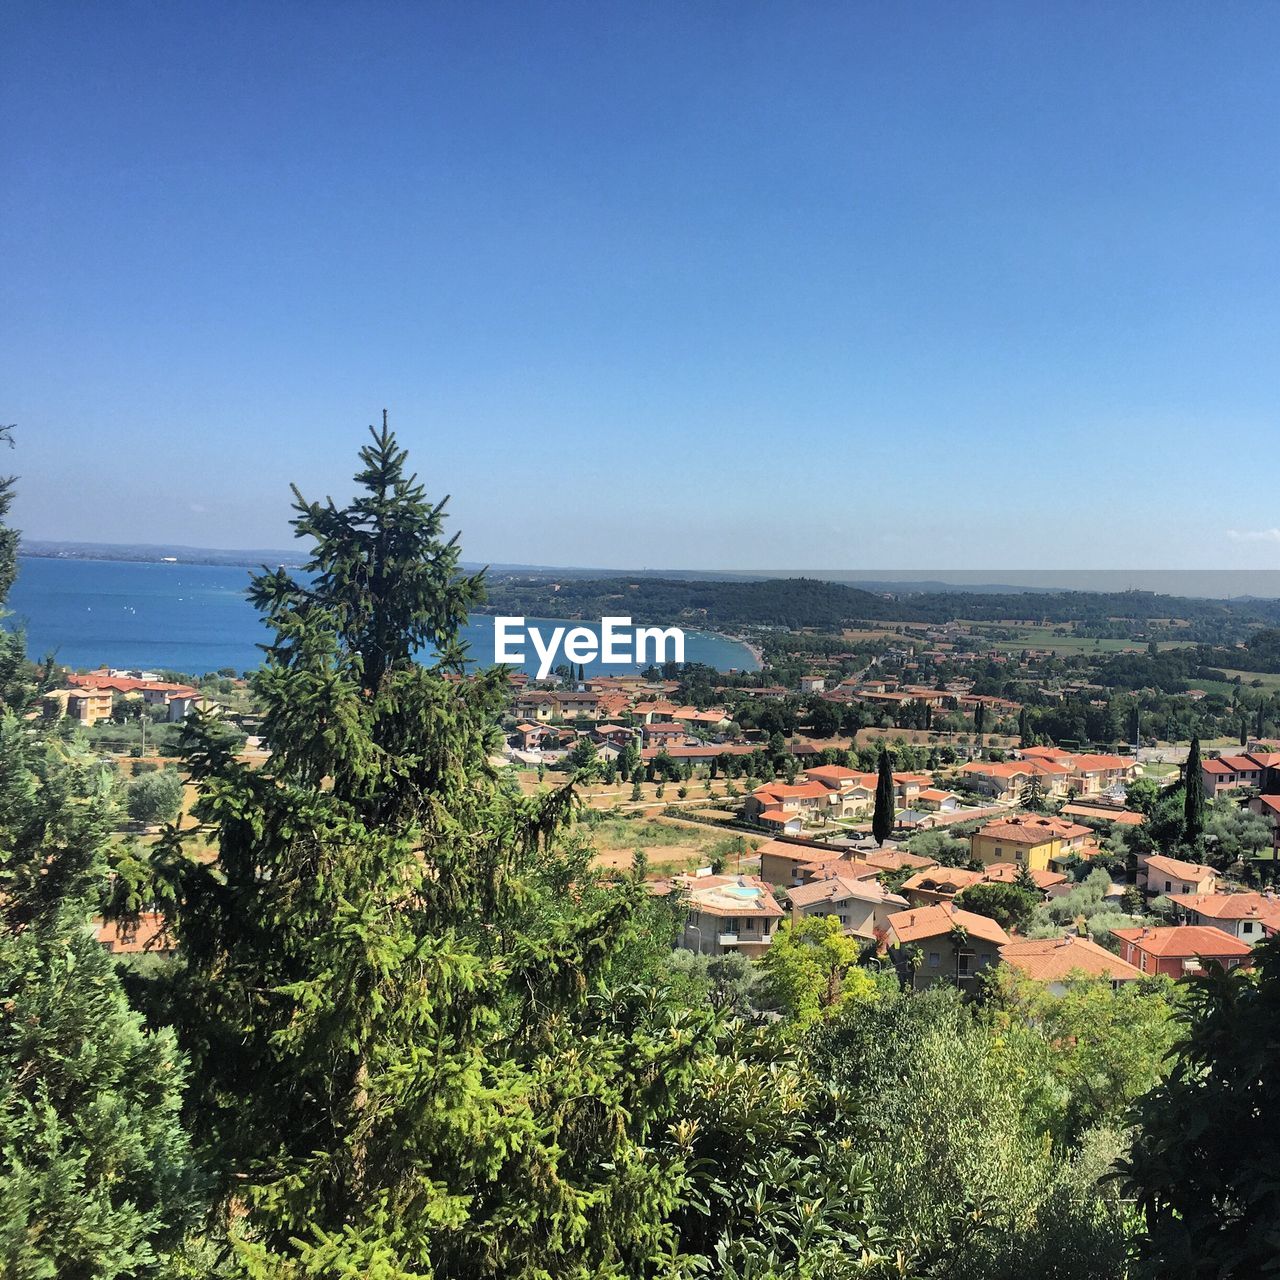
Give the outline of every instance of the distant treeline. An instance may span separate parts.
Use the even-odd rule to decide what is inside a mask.
[[[489,577],[486,612],[528,616],[589,619],[622,614],[646,624],[688,622],[719,628],[766,626],[830,630],[859,623],[944,623],[956,620],[1068,624],[1144,636],[1170,618],[1192,625],[1181,633],[1187,639],[1225,641],[1239,639],[1258,626],[1280,624],[1280,601],[1262,600],[1233,601],[1201,600],[1148,593],[1046,592],[986,594],[953,592],[877,593],[842,584],[807,578],[748,581],[700,581],[637,577],[578,579],[499,574]]]

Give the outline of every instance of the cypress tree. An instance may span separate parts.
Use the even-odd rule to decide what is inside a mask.
[[[1192,843],[1203,834],[1205,818],[1205,799],[1201,763],[1201,751],[1198,737],[1193,736],[1185,769],[1184,828],[1185,839]]]
[[[1025,748],[1031,746],[1030,719],[1028,710],[1025,706],[1020,710],[1018,723],[1020,742],[1021,747]]]
[[[887,750],[882,748],[879,759],[872,825],[872,833],[878,844],[882,846],[895,827],[895,804],[892,765]]]

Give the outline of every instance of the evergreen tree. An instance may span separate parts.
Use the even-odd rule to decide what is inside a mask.
[[[1024,707],[1020,709],[1018,724],[1018,728],[1021,748],[1026,748],[1033,745],[1030,727],[1030,717],[1028,708]]]
[[[211,719],[193,719],[184,752],[201,797],[196,812],[216,835],[216,857],[206,864],[183,857],[174,837],[152,859],[153,884],[183,944],[171,1012],[194,1062],[191,1120],[215,1189],[212,1236],[228,1240],[246,1273],[259,1277],[629,1275],[677,1247],[670,1222],[681,1194],[692,1194],[681,1152],[663,1140],[711,1013],[670,1010],[663,998],[607,989],[609,969],[647,895],[631,879],[605,892],[592,887],[588,852],[551,843],[573,800],[568,788],[529,800],[501,783],[488,764],[507,677],[500,668],[463,679],[458,630],[484,586],[459,572],[457,541],[443,538],[443,504],[429,504],[385,422],[361,453],[360,496],[346,508],[296,499],[296,532],[313,544],[304,579],[281,570],[256,577],[250,593],[275,635],[254,681],[272,754],[258,770],[238,761]]]
[[[1203,834],[1205,822],[1205,800],[1201,762],[1201,751],[1198,737],[1193,736],[1185,768],[1184,789],[1184,837],[1189,842],[1194,842]]]
[[[1046,798],[1043,784],[1039,776],[1033,774],[1020,794],[1020,803],[1022,807],[1032,812],[1043,812],[1046,808]]]
[[[1139,1248],[1141,1277],[1242,1277],[1272,1274],[1280,1264],[1280,1185],[1274,1175],[1280,1155],[1280,1078],[1272,1068],[1280,1016],[1280,940],[1271,939],[1256,949],[1257,970],[1212,971],[1186,985],[1189,1005],[1184,1017],[1188,1029],[1170,1076],[1139,1103],[1140,1123],[1125,1172],[1146,1216],[1147,1233]]]
[[[878,844],[882,846],[895,827],[895,798],[892,765],[887,750],[882,748],[879,758],[872,824],[872,833]]]
[[[178,1117],[185,1065],[170,1030],[148,1034],[125,1000],[112,960],[98,943],[91,922],[106,876],[105,849],[114,815],[108,772],[61,741],[44,738],[10,710],[31,701],[32,685],[21,688],[25,665],[20,634],[6,634],[5,710],[0,717],[0,1275],[30,1280],[171,1277],[170,1251],[180,1243],[193,1195],[188,1142]],[[15,535],[0,529],[0,602],[15,576]],[[12,480],[0,482],[0,516],[9,509]]]

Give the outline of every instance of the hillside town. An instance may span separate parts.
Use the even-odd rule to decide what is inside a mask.
[[[830,675],[831,663],[781,680],[768,668],[748,683],[723,683],[678,671],[577,677],[569,667],[541,685],[515,675],[506,752],[516,769],[546,779],[563,770],[581,779],[591,810],[732,835],[740,842],[732,875],[721,857],[652,876],[651,891],[681,905],[682,920],[673,945],[705,957],[761,960],[780,929],[827,915],[863,947],[868,962],[887,966],[913,990],[943,983],[973,992],[999,964],[1058,991],[1076,974],[1123,984],[1158,975],[1178,978],[1214,966],[1248,965],[1251,946],[1280,932],[1280,904],[1274,874],[1280,852],[1280,740],[1246,735],[1242,747],[1204,753],[1193,777],[1211,811],[1247,829],[1245,845],[1203,866],[1172,855],[1150,831],[1158,791],[1182,780],[1190,748],[1143,739],[1062,746],[1034,740],[1026,705],[996,694],[975,694],[973,679],[956,678],[930,686],[878,674],[886,660],[910,671],[944,653],[889,650],[857,675]],[[820,715],[823,703],[853,710],[849,733]],[[1078,683],[1050,690],[1055,701],[1080,695]],[[891,815],[882,834],[873,833],[878,805]],[[1023,669],[1052,655],[1032,652],[1018,659]]]

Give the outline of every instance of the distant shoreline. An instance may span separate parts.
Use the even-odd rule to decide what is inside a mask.
[[[58,550],[20,546],[18,553],[19,559],[35,559],[87,563],[190,566],[256,569],[281,565],[288,568],[301,568],[305,562],[299,558],[281,558],[282,553],[252,558],[246,552],[243,558],[220,558],[213,553],[203,557],[197,554],[153,555],[140,553],[138,548],[114,555],[105,553],[107,549],[97,547],[93,552]]]

